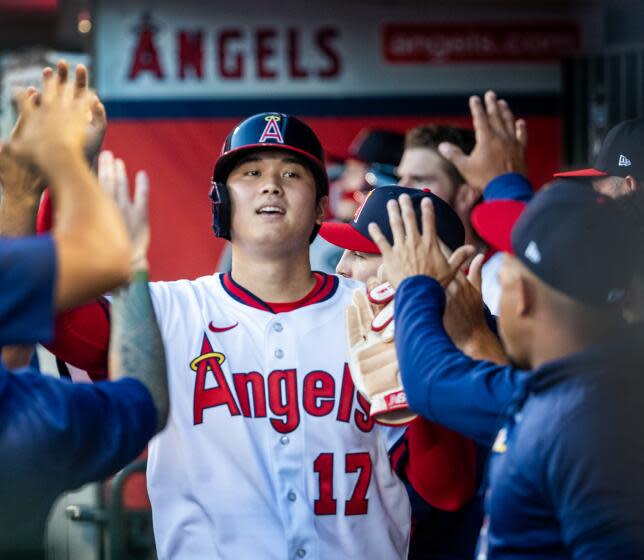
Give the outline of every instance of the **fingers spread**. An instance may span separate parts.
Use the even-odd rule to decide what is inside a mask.
[[[82,91],[87,89],[88,85],[88,75],[87,68],[81,64],[76,65],[75,82],[75,92],[78,96]]]
[[[524,149],[527,147],[528,140],[527,125],[524,119],[518,119],[515,124],[515,136]]]
[[[15,100],[20,114],[25,114],[30,113],[34,109],[35,105],[34,97],[29,95],[26,89],[21,89],[16,92],[15,96]]]
[[[475,250],[473,246],[469,245],[465,245],[455,250],[449,261],[449,265],[450,271],[448,277],[443,281],[449,282],[453,279],[467,260],[474,254]]]
[[[42,98],[42,102],[45,103],[49,102],[52,99],[56,92],[56,90],[53,78],[53,70],[50,68],[45,68],[43,71],[43,79]]]
[[[399,245],[403,243],[405,235],[403,224],[400,211],[398,204],[395,200],[389,200],[387,204],[387,209],[394,245]]]
[[[485,93],[484,99],[490,125],[496,132],[503,132],[504,128],[495,92],[490,90]]]
[[[513,137],[515,133],[515,118],[508,104],[505,100],[499,100],[498,105],[503,125],[505,132],[509,137]]]
[[[382,255],[388,254],[391,250],[391,246],[377,224],[371,222],[368,227],[369,234],[374,242],[378,247]]]
[[[428,247],[436,237],[435,214],[434,207],[432,201],[429,197],[425,197],[421,202],[422,224],[423,231],[422,232],[423,243]]]
[[[479,97],[477,96],[472,96],[469,100],[470,111],[472,115],[474,131],[475,129],[476,142],[479,143],[487,137],[490,133],[490,125],[487,114]]]
[[[122,159],[116,158],[115,163],[116,190],[115,194],[117,203],[122,210],[130,206],[128,179],[125,165]]]
[[[405,241],[413,246],[417,243],[420,237],[415,211],[410,197],[406,194],[399,196],[399,200],[405,232]]]
[[[484,259],[484,254],[478,254],[472,261],[470,265],[467,280],[481,293],[482,279],[482,267]]]
[[[56,66],[58,81],[59,85],[63,86],[67,83],[68,77],[68,63],[64,60],[59,60]]]
[[[135,214],[138,218],[143,218],[147,220],[148,208],[149,185],[148,174],[144,171],[138,171],[135,177],[135,185],[134,202],[133,207]]]
[[[100,153],[98,160],[98,178],[100,183],[107,194],[114,200],[116,187],[115,182],[114,160],[112,152],[105,150]]]

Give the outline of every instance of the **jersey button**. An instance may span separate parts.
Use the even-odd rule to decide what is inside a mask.
[[[300,558],[304,558],[306,555],[306,550],[304,549],[298,549],[296,553],[299,559]]]
[[[283,350],[281,349],[276,349],[274,353],[275,357],[279,359],[283,358],[284,354]]]
[[[290,441],[288,436],[285,435],[280,438],[280,443],[283,445],[287,445]]]
[[[288,500],[292,502],[296,501],[296,495],[293,491],[289,491],[289,492],[287,495]]]
[[[273,330],[277,332],[282,332],[283,328],[282,324],[278,322],[273,325]]]

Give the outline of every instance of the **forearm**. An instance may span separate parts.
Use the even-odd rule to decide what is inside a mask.
[[[7,237],[21,237],[35,234],[36,217],[39,203],[40,195],[30,195],[18,196],[12,193],[5,188],[3,192],[2,199],[0,206],[0,236]]]
[[[430,278],[422,276],[407,278],[399,287],[395,296],[396,348],[400,364],[401,375],[411,408],[427,418],[486,445],[491,444],[507,406],[520,383],[520,372],[509,366],[502,366],[486,361],[477,361],[463,354],[452,342],[443,327],[444,293],[440,285]]]
[[[21,237],[33,235],[35,231],[36,218],[40,197],[39,193],[23,192],[22,185],[11,185],[3,184],[3,191],[0,204],[0,237]],[[2,360],[8,369],[14,369],[26,366],[30,363],[34,350],[34,345],[22,345],[18,346],[7,346],[2,349]]]
[[[133,378],[142,382],[150,392],[157,410],[159,431],[165,426],[169,410],[169,403],[167,377],[164,348],[160,331],[155,316],[147,280],[147,273],[138,272],[129,286],[121,289],[113,298],[111,304],[111,334],[109,356],[109,365],[111,378],[116,380],[125,377]]]
[[[456,346],[466,355],[474,360],[485,360],[499,364],[508,364],[509,360],[499,340],[487,326],[484,325],[474,331],[469,338]]]
[[[529,202],[532,198],[534,193],[531,185],[527,178],[523,175],[515,172],[510,172],[498,176],[491,180],[486,186],[483,192],[483,198],[485,201],[498,200],[514,200],[524,202]]]

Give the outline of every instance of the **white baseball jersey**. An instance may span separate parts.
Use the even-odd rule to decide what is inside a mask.
[[[150,443],[148,466],[148,488],[152,506],[157,551],[160,559],[276,559],[401,559],[407,556],[411,509],[405,487],[390,466],[388,451],[403,431],[375,424],[368,415],[368,404],[355,390],[350,376],[343,315],[357,283],[317,272],[317,289],[291,311],[278,312],[234,283],[229,274],[219,274],[194,280],[151,284],[152,298],[165,345],[169,379],[171,410],[167,428]]]

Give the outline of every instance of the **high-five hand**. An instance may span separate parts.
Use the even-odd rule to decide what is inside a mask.
[[[392,247],[375,223],[369,224],[369,233],[381,252],[387,278],[396,289],[405,278],[416,275],[425,275],[434,278],[444,287],[448,285],[466,261],[474,252],[474,248],[468,245],[458,248],[449,259],[445,255],[436,231],[434,208],[429,197],[424,198],[421,203],[422,219],[422,233],[418,230],[416,217],[410,197],[406,194],[399,197],[399,204],[392,200],[388,202],[387,207],[394,243]]]

